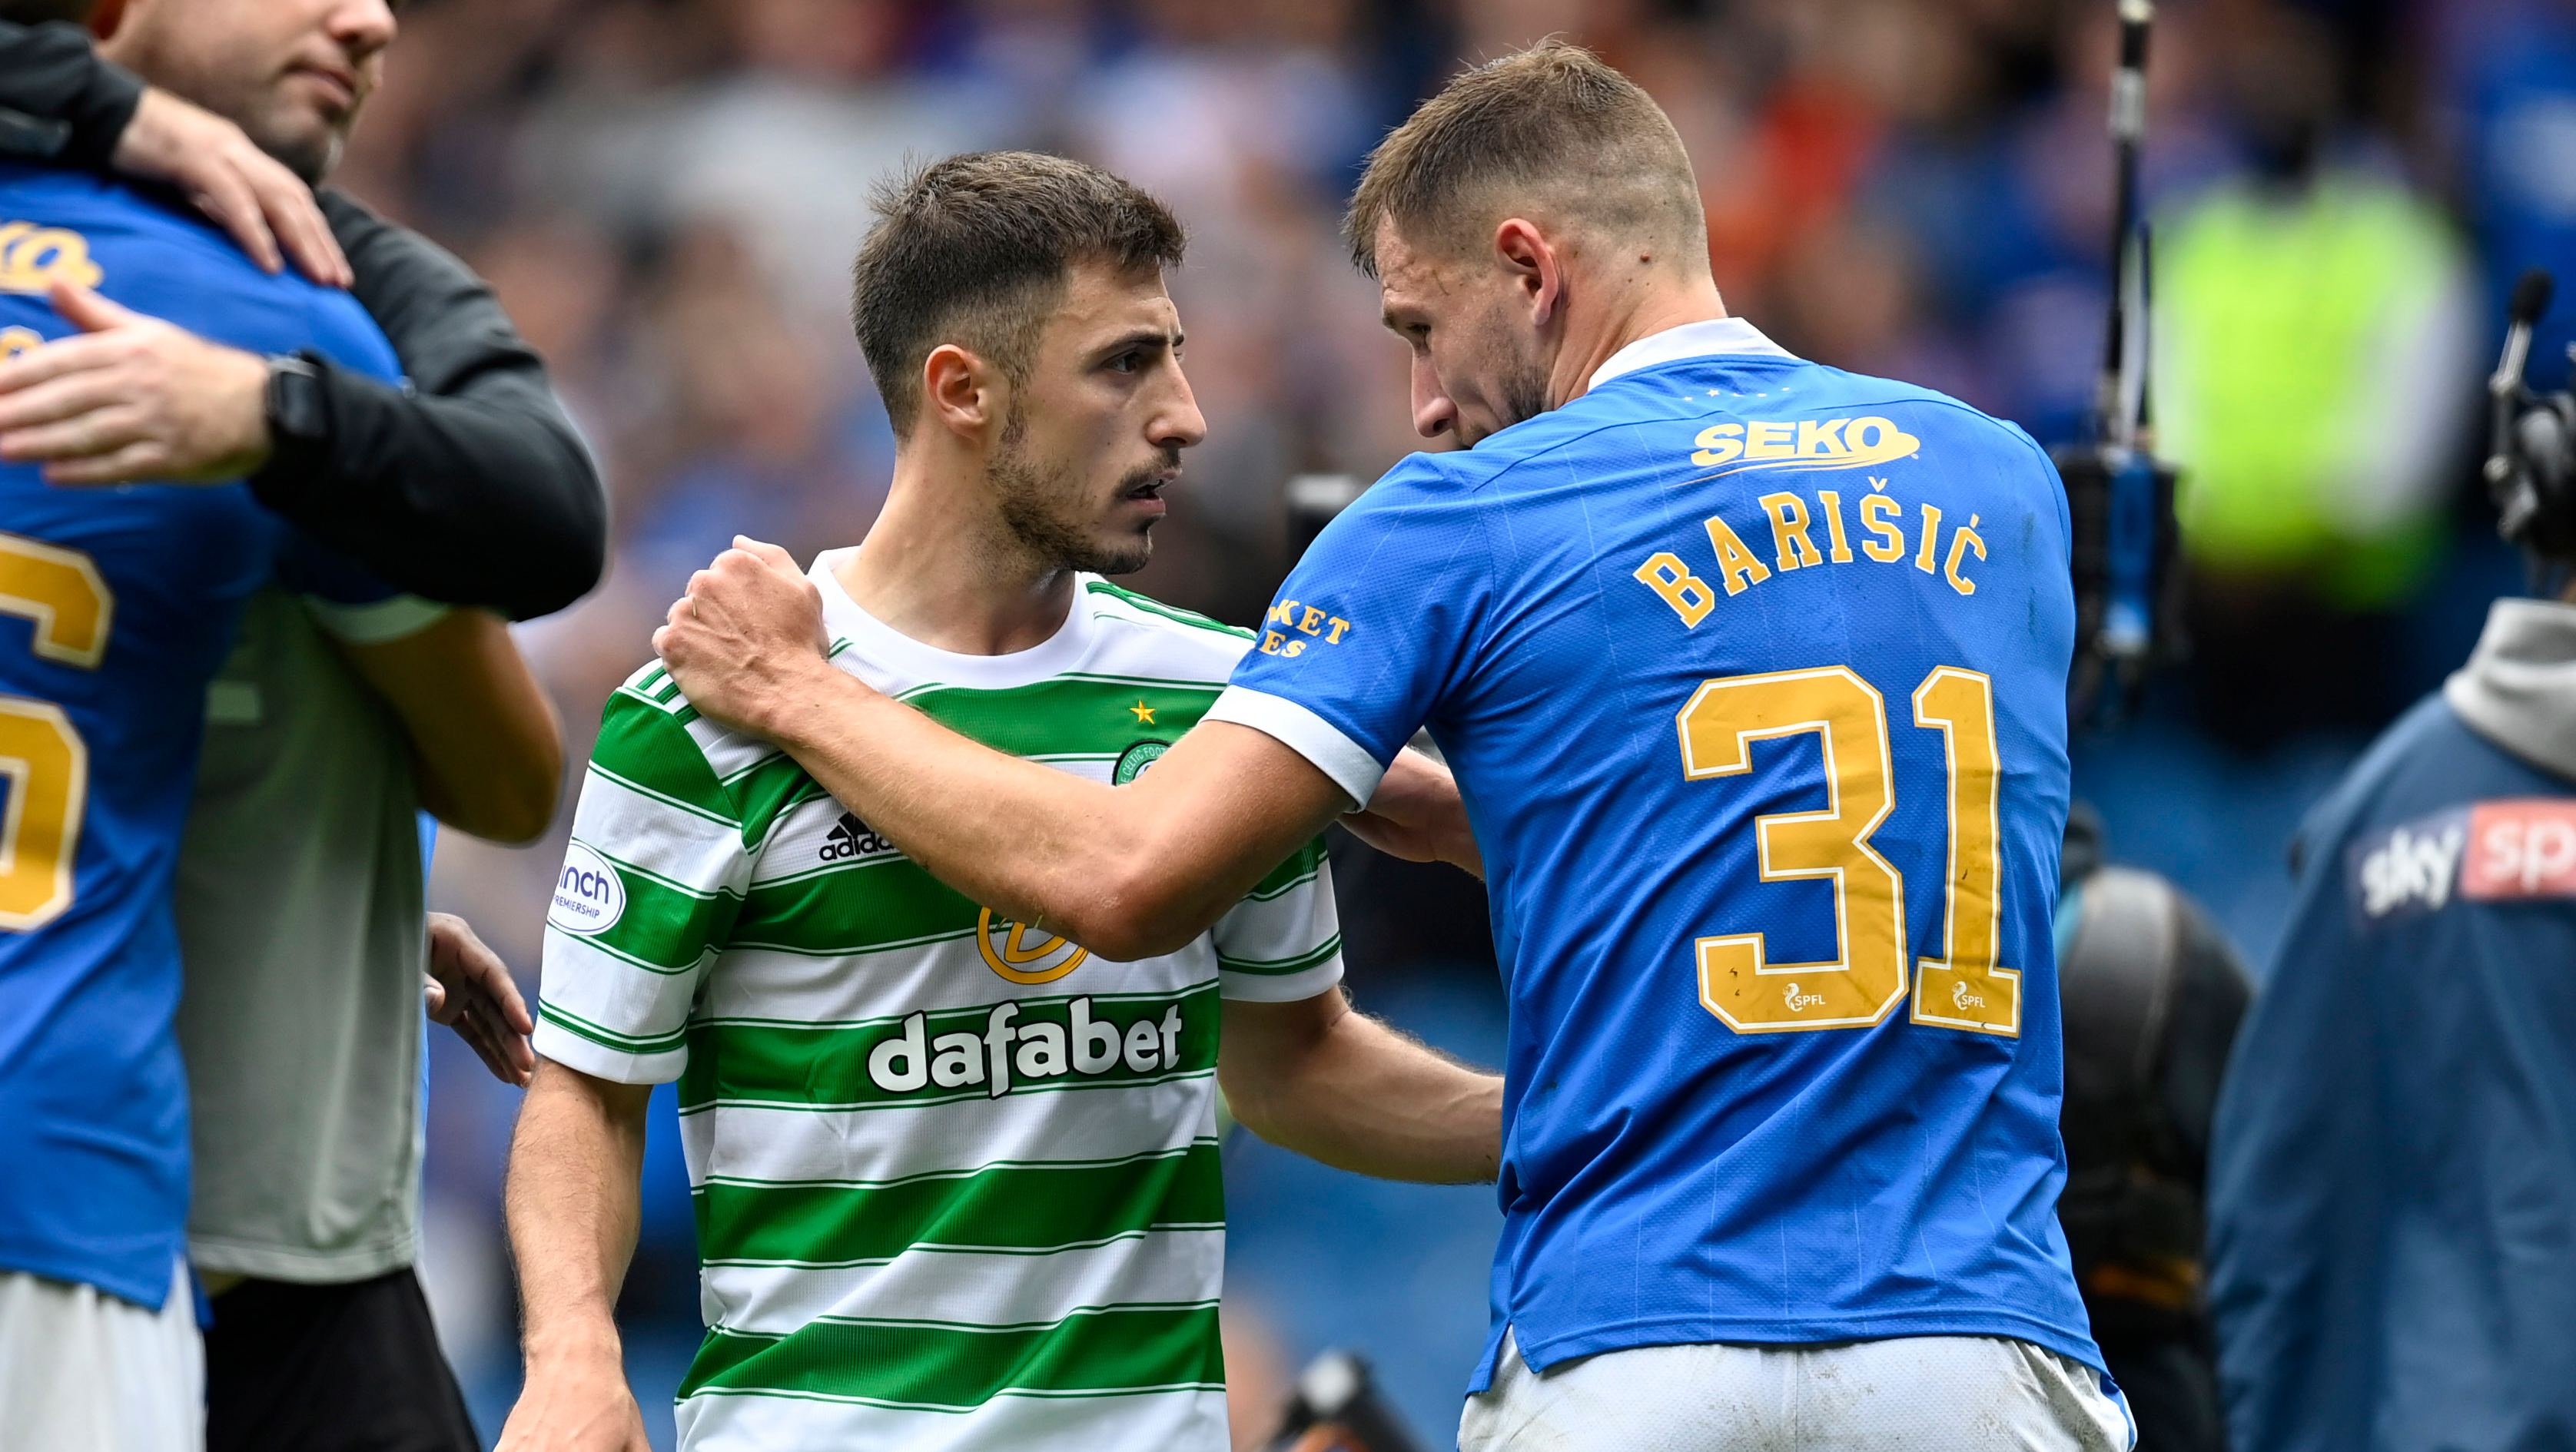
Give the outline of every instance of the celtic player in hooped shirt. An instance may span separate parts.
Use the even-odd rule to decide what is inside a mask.
[[[504,1448],[641,1448],[642,1427],[619,1370],[610,1311],[633,1231],[643,1105],[651,1084],[675,1080],[695,1200],[708,1333],[679,1391],[679,1441],[692,1452],[807,1447],[1221,1452],[1229,1443],[1217,1318],[1225,1221],[1214,1118],[1218,1078],[1247,1127],[1332,1163],[1378,1175],[1456,1181],[1490,1178],[1499,1157],[1500,1087],[1347,1010],[1330,878],[1316,842],[1291,843],[1201,931],[1150,952],[1122,952],[948,888],[774,746],[702,718],[660,668],[632,676],[608,701],[548,921],[538,1045],[543,1061],[513,1148],[509,1215],[527,1307],[528,1387],[503,1436]],[[903,442],[886,508],[862,547],[825,553],[806,578],[832,634],[832,667],[1038,769],[1107,788],[1143,780],[1213,703],[1255,638],[1100,579],[1142,565],[1181,451],[1202,436],[1160,270],[1179,256],[1179,229],[1156,202],[1104,173],[1058,158],[1009,153],[951,158],[890,187],[857,265],[859,334]]]
[[[1725,311],[1709,272],[1698,185],[1672,125],[1642,90],[1578,47],[1550,42],[1463,74],[1379,147],[1353,200],[1350,235],[1411,355],[1416,426],[1471,447],[1406,459],[1327,528],[1288,578],[1227,692],[1144,778],[1115,791],[989,752],[822,661],[810,590],[772,555],[737,549],[695,582],[656,645],[699,709],[775,742],[939,879],[1103,950],[1143,957],[1203,929],[1293,845],[1354,802],[1393,817],[1382,773],[1425,726],[1449,761],[1489,880],[1495,941],[1511,1000],[1506,1133],[1491,1334],[1460,1427],[1468,1451],[1795,1446],[1934,1452],[1988,1445],[2115,1452],[2132,1437],[2092,1339],[2054,1210],[2064,1176],[2052,915],[2068,786],[2064,689],[2074,630],[2065,505],[2053,470],[2025,434],[1929,390],[1798,360]]]

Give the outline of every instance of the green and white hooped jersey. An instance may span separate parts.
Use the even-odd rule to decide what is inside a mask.
[[[1216,1452],[1228,1445],[1216,1314],[1223,1266],[1223,1202],[1213,1106],[1221,998],[1292,1002],[1329,989],[1342,975],[1336,914],[1319,843],[1281,866],[1209,933],[1169,957],[1119,964],[991,913],[934,880],[775,750],[699,719],[658,667],[639,672],[609,698],[548,922],[537,1049],[584,1074],[631,1083],[677,1080],[709,1331],[679,1393],[680,1444],[693,1451],[800,1446]],[[952,655],[909,639],[857,609],[830,573],[845,551],[815,564],[839,666],[986,744],[1100,781],[1129,781],[1201,717],[1249,643],[1249,635],[1083,577],[1067,625],[1042,646],[1000,658]]]

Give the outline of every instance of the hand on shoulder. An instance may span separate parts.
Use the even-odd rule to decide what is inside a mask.
[[[685,595],[670,607],[666,624],[654,633],[653,646],[691,706],[704,716],[755,736],[772,737],[784,708],[798,698],[799,683],[812,680],[816,671],[831,672],[820,592],[783,548],[738,536],[734,546],[692,577]]]

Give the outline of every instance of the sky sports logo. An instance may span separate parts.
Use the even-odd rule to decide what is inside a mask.
[[[2576,898],[2576,799],[2533,798],[2483,802],[2430,815],[2355,844],[2348,854],[2353,895],[2365,921],[2438,912],[2456,900],[2483,902]]]

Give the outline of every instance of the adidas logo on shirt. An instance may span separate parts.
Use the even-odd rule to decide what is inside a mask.
[[[818,854],[820,859],[827,862],[848,860],[896,851],[893,844],[869,827],[853,813],[844,812],[839,821],[827,834]]]

